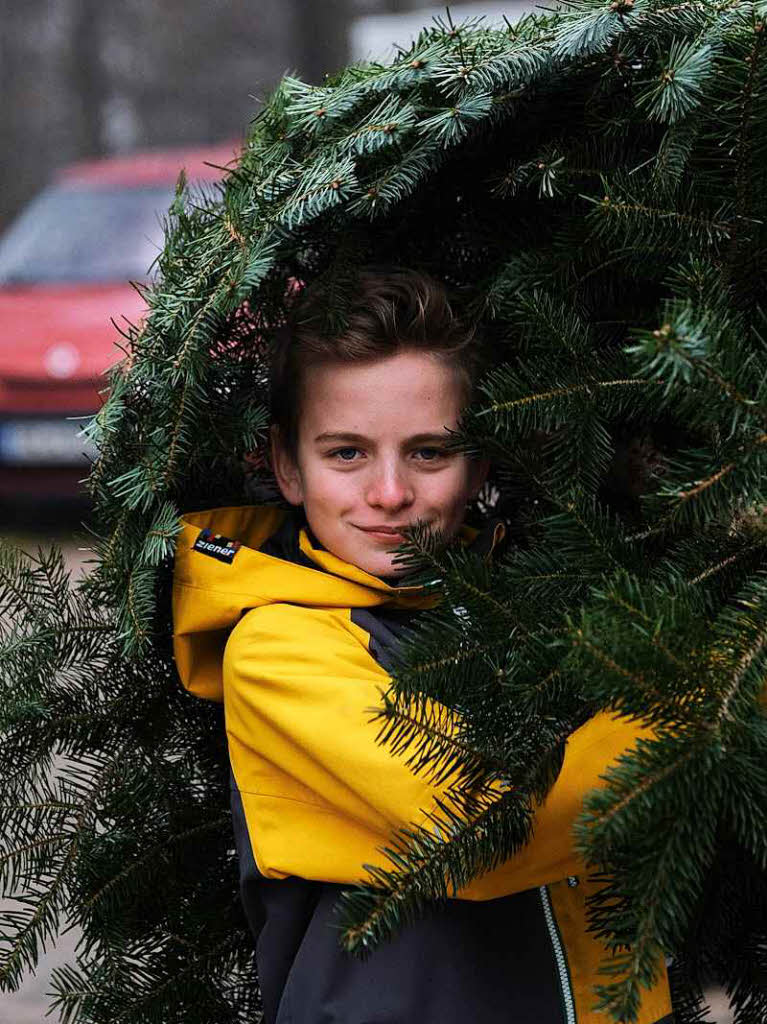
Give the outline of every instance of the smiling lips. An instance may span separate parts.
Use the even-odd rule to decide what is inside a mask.
[[[390,539],[395,538],[404,539],[404,535],[400,531],[407,527],[401,526],[397,528],[393,527],[378,526],[374,527],[366,527],[358,526],[357,528],[369,535],[375,538],[386,539]]]

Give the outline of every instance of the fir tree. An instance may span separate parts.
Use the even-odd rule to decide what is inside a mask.
[[[110,377],[108,401],[87,430],[100,449],[88,482],[96,510],[94,568],[82,585],[70,586],[58,557],[5,555],[1,567],[0,775],[5,822],[0,874],[20,909],[2,919],[0,983],[11,988],[68,918],[84,929],[78,964],[57,971],[54,1004],[65,1022],[218,1024],[253,1019],[258,1005],[252,947],[238,906],[218,711],[179,691],[170,654],[168,582],[179,511],[248,501],[269,491],[269,478],[249,457],[265,444],[265,355],[285,321],[291,280],[325,282],[329,331],[343,323],[345,300],[360,262],[417,266],[444,280],[487,338],[493,362],[454,442],[463,450],[491,453],[496,473],[476,507],[506,517],[516,542],[493,566],[416,533],[404,552],[425,582],[445,595],[405,646],[380,716],[381,738],[427,774],[460,770],[467,818],[443,809],[432,831],[408,831],[391,838],[391,871],[378,871],[343,898],[345,946],[361,955],[438,899],[513,853],[530,835],[533,803],[552,784],[565,736],[600,707],[635,716],[656,729],[611,768],[608,787],[591,795],[577,830],[582,852],[605,883],[592,908],[594,925],[617,956],[594,995],[616,1020],[630,1021],[660,948],[673,955],[679,1021],[697,1020],[704,978],[724,983],[742,1024],[767,1017],[767,720],[764,703],[767,603],[764,473],[767,463],[766,181],[767,157],[767,6],[742,0],[572,0],[561,13],[528,16],[503,31],[441,19],[391,64],[354,64],[318,88],[287,77],[254,120],[241,158],[221,185],[194,193],[180,180],[144,322],[125,331],[125,358]],[[430,697],[460,714],[459,743],[433,730]]]

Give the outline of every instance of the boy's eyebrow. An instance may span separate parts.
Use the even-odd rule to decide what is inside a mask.
[[[351,432],[325,432],[315,437],[315,443],[332,441],[337,442],[358,443],[370,443],[371,440],[363,435]],[[434,433],[423,433],[415,435],[406,439],[406,443],[413,444],[423,444],[435,442],[445,442],[450,436],[448,432],[440,433]]]

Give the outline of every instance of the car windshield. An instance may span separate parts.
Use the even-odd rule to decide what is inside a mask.
[[[54,187],[42,193],[29,204],[0,240],[0,285],[33,283],[106,282],[145,279],[162,243],[162,216],[169,208],[174,193],[173,186],[133,187]]]

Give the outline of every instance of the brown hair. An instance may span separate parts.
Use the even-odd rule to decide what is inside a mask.
[[[345,328],[336,334],[326,328],[327,304],[324,282],[317,282],[300,293],[289,313],[287,328],[278,336],[272,352],[270,376],[270,399],[272,420],[277,426],[286,449],[296,458],[302,377],[306,367],[335,362],[346,363],[370,361],[390,356],[405,350],[418,350],[434,354],[461,373],[466,385],[466,401],[470,401],[482,364],[481,346],[475,328],[464,323],[453,310],[445,286],[423,272],[400,268],[363,268],[354,278],[345,312]]]

